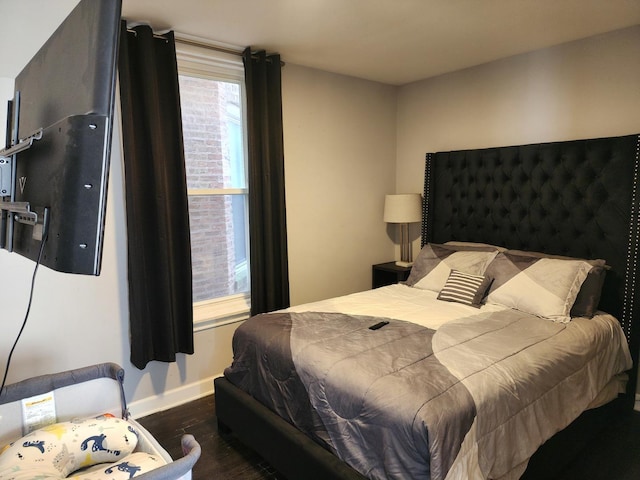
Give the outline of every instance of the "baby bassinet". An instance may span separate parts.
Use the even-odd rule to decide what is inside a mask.
[[[35,377],[6,386],[0,397],[0,447],[18,439],[27,433],[25,422],[33,421],[24,410],[23,400],[41,396],[55,408],[55,422],[61,422],[108,413],[128,421],[133,424],[140,434],[136,450],[162,457],[168,463],[160,467],[135,477],[138,480],[190,480],[192,468],[200,456],[201,451],[200,446],[192,435],[184,435],[181,440],[184,456],[174,461],[167,452],[146,429],[129,416],[123,387],[124,371],[120,366],[112,363],[105,363],[63,372]]]

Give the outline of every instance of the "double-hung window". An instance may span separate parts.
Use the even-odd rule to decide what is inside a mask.
[[[249,290],[248,189],[247,185],[244,71],[241,57],[176,41],[189,207],[193,279],[194,329],[198,330],[247,318],[250,310]]]

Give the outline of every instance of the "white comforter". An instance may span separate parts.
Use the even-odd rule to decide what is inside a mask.
[[[508,308],[497,305],[483,305],[480,310],[476,308],[452,302],[436,301],[437,294],[431,291],[408,287],[402,284],[396,284],[380,288],[291,307],[282,311],[293,312],[332,312],[356,315],[390,318],[412,322],[431,329],[436,330],[443,324],[454,319],[474,315],[481,311],[500,311]]]

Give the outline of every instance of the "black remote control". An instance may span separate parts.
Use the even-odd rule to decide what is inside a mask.
[[[388,324],[389,324],[389,321],[382,321],[380,322],[375,324],[369,327],[367,327],[371,330],[375,330],[379,329]]]

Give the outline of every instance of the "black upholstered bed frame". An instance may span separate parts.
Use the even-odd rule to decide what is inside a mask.
[[[640,216],[638,179],[640,140],[638,135],[630,136],[427,154],[426,162],[422,242],[440,243],[453,240],[489,243],[510,248],[585,258],[604,258],[611,267],[606,276],[600,308],[619,317],[631,348],[634,364],[637,365],[640,304],[637,278],[640,225]],[[230,431],[259,453],[288,479],[359,479],[363,477],[296,429],[223,378],[215,379],[216,413],[221,431]],[[531,460],[524,479],[552,478],[588,440],[619,408],[632,408],[632,394],[624,399],[585,413],[571,425],[542,446]],[[635,366],[629,384],[629,392],[635,392]]]

